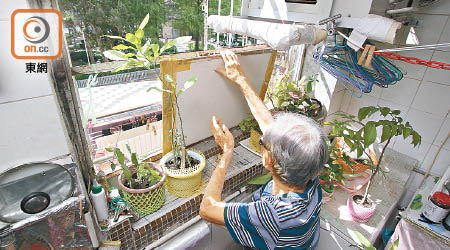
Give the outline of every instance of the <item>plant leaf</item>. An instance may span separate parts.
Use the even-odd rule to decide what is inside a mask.
[[[171,75],[167,74],[165,76],[165,80],[171,83],[175,82],[174,81]]]
[[[105,35],[106,37],[114,39],[127,40],[125,38],[118,36]]]
[[[386,107],[382,107],[380,110],[381,113],[384,117],[388,115],[390,111],[390,109]]]
[[[131,160],[134,165],[137,166],[139,165],[137,157],[137,154],[135,153],[131,153]]]
[[[412,134],[413,134],[413,142],[415,148],[416,146],[421,144],[421,137],[418,133],[414,131]]]
[[[132,152],[130,146],[127,144],[126,143],[126,147],[129,153],[132,154]]]
[[[122,44],[120,44],[115,46],[111,49],[118,50],[132,49],[136,49],[133,47]]]
[[[126,35],[126,40],[131,43],[135,45],[137,45],[140,40],[140,39],[137,38],[134,34],[128,33]]]
[[[399,237],[391,246],[389,249],[390,250],[397,250],[399,243]]]
[[[174,47],[175,41],[176,40],[171,39],[173,40],[170,40],[165,44],[163,46],[160,50],[159,53],[161,54],[167,49],[172,47],[173,45]]]
[[[104,56],[111,60],[124,60],[128,59],[126,58],[124,53],[120,51],[114,50],[108,50],[103,52]]]
[[[388,126],[383,126],[382,130],[381,143],[382,143],[390,138],[391,136],[392,130],[391,132],[391,127],[387,125]]]
[[[403,130],[403,136],[405,140],[406,138],[414,131],[410,128],[405,127]]]
[[[104,149],[108,152],[113,152],[113,149],[111,148],[106,148]]]
[[[116,165],[113,163],[111,163],[110,166],[112,171],[114,171],[116,169]]]
[[[374,123],[368,122],[364,128],[364,143],[365,147],[367,147],[375,142],[377,134],[376,128],[374,125]]]
[[[184,84],[183,88],[180,91],[179,90],[177,95],[181,95],[183,93],[188,89],[190,88],[197,82],[198,78],[197,76],[192,76],[194,77],[189,78]]]
[[[160,88],[162,87],[153,86],[154,87],[150,87],[148,90],[147,88],[147,92],[151,92],[149,91],[155,90],[161,92],[172,93],[171,91]]]
[[[142,39],[144,35],[144,31],[142,29],[138,29],[137,31],[136,29],[135,36],[137,39]]]
[[[248,183],[249,184],[253,184],[262,185],[267,183],[271,178],[272,177],[270,173],[268,173],[263,175],[257,176],[251,179]]]
[[[124,164],[125,166],[125,157],[124,155],[119,148],[115,148],[114,152],[115,152],[116,155],[118,160],[122,167],[123,167]]]
[[[139,26],[139,29],[143,30],[147,24],[149,20],[149,13],[147,13],[147,14]]]
[[[402,112],[399,110],[394,110],[393,109],[392,114],[397,115],[398,115]]]
[[[152,49],[154,56],[154,57],[158,57],[159,55],[159,46],[158,44],[154,44],[152,45]]]
[[[360,243],[361,243],[365,250],[376,250],[376,248],[371,244],[369,240],[368,240],[360,233],[356,231],[352,232],[356,235]]]
[[[361,121],[366,118],[369,113],[371,109],[371,107],[364,107],[360,109],[359,109],[358,113],[358,117],[359,121]]]

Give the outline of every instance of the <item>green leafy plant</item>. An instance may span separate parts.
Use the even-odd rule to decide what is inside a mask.
[[[337,152],[340,150],[336,148],[336,147],[332,145],[328,145],[329,156],[326,164],[324,164],[324,168],[319,175],[319,179],[321,180],[322,185],[321,185],[324,190],[329,193],[332,193],[334,189],[334,182],[340,182],[344,184],[343,170],[341,165],[339,165],[336,161],[337,157]]]
[[[262,132],[256,120],[253,116],[254,115],[249,114],[249,116],[240,122],[239,125],[240,129],[244,132],[249,132],[253,129],[257,131],[258,133],[262,134]]]
[[[343,137],[345,142],[350,148],[352,152],[356,151],[357,157],[361,157],[365,153],[370,160],[369,163],[372,172],[363,197],[361,204],[366,204],[368,193],[372,183],[373,179],[380,169],[380,165],[387,147],[391,141],[392,138],[396,136],[402,136],[405,140],[409,137],[412,138],[412,143],[414,147],[420,145],[421,141],[421,137],[412,127],[409,122],[404,122],[403,118],[399,116],[400,114],[400,110],[392,110],[387,107],[379,107],[369,106],[360,109],[357,117],[353,115],[342,113],[338,113],[332,122],[325,122],[324,125],[331,125],[332,127],[331,137]],[[378,161],[375,163],[367,152],[370,145],[376,141],[377,135],[377,127],[382,128],[381,143],[385,143],[380,154]],[[377,121],[370,121],[364,122],[365,119],[370,117],[375,114],[380,114],[382,118]],[[359,129],[354,129],[353,125],[361,126]]]
[[[268,89],[267,96],[269,100],[274,107],[275,111],[281,111],[299,113],[311,117],[317,117],[321,109],[321,105],[319,101],[310,97],[309,95],[312,91],[316,81],[315,77],[310,77],[308,78],[304,77],[299,81],[289,81],[290,76],[289,72],[279,79],[272,87]]]
[[[176,168],[184,168],[181,163],[186,162],[190,168],[192,160],[188,154],[184,154],[186,146],[181,115],[178,103],[178,99],[183,93],[194,85],[199,78],[195,76],[190,78],[184,83],[183,89],[176,91],[177,83],[170,75],[166,74],[163,80],[156,68],[160,57],[165,51],[178,44],[186,43],[192,39],[188,36],[180,37],[169,41],[161,47],[156,43],[152,45],[151,40],[143,41],[144,34],[143,30],[149,21],[149,15],[148,13],[134,34],[128,32],[125,37],[115,36],[105,36],[114,39],[118,39],[125,42],[116,46],[111,50],[105,51],[103,55],[112,60],[118,60],[125,61],[125,63],[113,71],[119,71],[131,67],[144,67],[149,70],[153,69],[159,79],[160,83],[163,81],[172,89],[155,86],[151,87],[146,91],[155,91],[168,93],[172,112],[172,128],[170,132],[170,136],[172,147],[173,157],[173,163]],[[175,125],[178,117],[180,123],[179,130]],[[186,161],[182,161],[183,157]]]
[[[127,160],[123,152],[118,148],[105,148],[109,152],[114,152],[114,157],[119,163],[123,171],[124,176],[127,181],[130,188],[135,189],[144,189],[152,186],[158,183],[161,179],[160,174],[152,168],[150,166],[147,162],[143,162],[139,160],[137,154],[131,151],[131,149],[128,144],[126,146],[129,153],[130,153],[131,159],[132,164],[136,167],[136,174],[133,174],[129,167],[127,165],[126,160]],[[116,167],[115,164],[111,160],[111,168],[113,171]]]
[[[355,231],[352,233],[354,233],[365,250],[377,250],[370,242],[368,239],[363,236],[360,232]],[[391,246],[389,249],[390,250],[395,250],[398,248],[399,242],[399,237]]]

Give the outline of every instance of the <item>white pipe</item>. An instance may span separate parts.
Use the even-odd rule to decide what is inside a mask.
[[[386,11],[386,14],[390,15],[406,13],[413,12],[417,11],[418,9],[414,7],[407,7],[405,8],[389,10]]]
[[[198,215],[193,218],[179,227],[165,235],[145,248],[145,250],[150,250],[156,248],[160,246],[178,234],[194,224],[200,220],[202,218]],[[247,187],[243,187],[240,191],[237,191],[234,193],[225,198],[224,201],[227,202],[242,193],[246,191]]]
[[[404,47],[397,48],[391,49],[380,50],[377,52],[389,52],[400,51],[417,50],[433,49],[437,48],[446,47],[450,47],[450,43],[445,43],[441,44],[435,44],[418,46]]]
[[[404,1],[402,0],[389,0],[389,4],[393,4],[398,3]]]
[[[227,40],[228,49],[229,48],[231,48],[231,38],[232,34],[230,33],[228,33]],[[228,16],[232,17],[233,15],[233,10],[234,0],[231,0],[230,11],[230,15]]]
[[[222,15],[221,14],[221,0],[219,0],[218,5],[218,16]],[[216,41],[216,49],[219,45],[219,41],[220,37],[219,38],[220,33],[219,32],[215,33],[217,34]]]

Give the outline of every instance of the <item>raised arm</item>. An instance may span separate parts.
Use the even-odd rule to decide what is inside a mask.
[[[225,65],[225,68],[216,69],[216,71],[222,75],[236,84],[241,90],[245,98],[252,113],[259,125],[263,133],[272,122],[273,118],[271,114],[267,108],[264,103],[253,89],[250,83],[244,73],[239,63],[236,55],[230,50],[226,50],[224,51],[220,51]]]

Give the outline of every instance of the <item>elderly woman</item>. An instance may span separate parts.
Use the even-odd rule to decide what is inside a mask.
[[[317,247],[319,236],[319,215],[321,204],[321,191],[317,176],[327,159],[327,139],[319,126],[311,119],[301,115],[290,113],[285,113],[278,115],[273,119],[269,111],[252,88],[241,69],[236,55],[228,50],[221,53],[225,64],[225,69],[218,69],[217,72],[235,83],[241,90],[247,102],[263,133],[260,142],[262,149],[262,162],[265,168],[271,172],[273,178],[253,195],[253,202],[247,203],[226,203],[222,201],[221,195],[228,165],[232,157],[234,145],[234,141],[231,133],[217,118],[213,117],[211,127],[217,144],[222,148],[223,152],[221,159],[214,171],[206,189],[200,209],[200,215],[203,219],[227,228],[235,241],[244,246],[255,249],[313,249]]]

